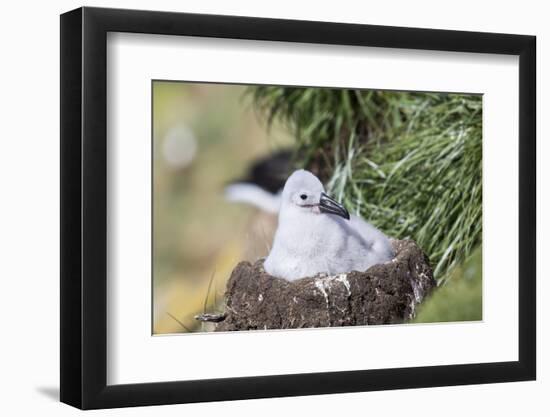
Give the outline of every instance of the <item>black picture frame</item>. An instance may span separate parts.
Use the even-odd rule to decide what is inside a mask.
[[[79,408],[88,409],[336,393],[532,380],[536,377],[536,38],[531,36],[364,25],[163,12],[94,8],[84,7],[61,15],[61,313],[61,401]],[[107,179],[106,42],[108,32],[120,32],[363,46],[515,55],[519,56],[519,304],[519,361],[505,362],[265,376],[107,386],[107,304]]]

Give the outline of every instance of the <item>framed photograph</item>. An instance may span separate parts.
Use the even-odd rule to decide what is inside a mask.
[[[61,401],[85,409],[534,380],[536,375],[535,37],[531,36],[227,16],[93,8],[82,8],[61,15]]]

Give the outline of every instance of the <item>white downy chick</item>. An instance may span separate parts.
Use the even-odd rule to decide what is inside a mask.
[[[371,266],[389,261],[394,257],[392,245],[386,235],[359,217],[350,214],[343,206],[327,195],[320,180],[310,172],[305,170],[297,170],[288,178],[283,189],[277,229],[271,250],[264,263],[265,271],[271,275],[291,281],[323,273],[331,275],[356,271],[365,271]]]

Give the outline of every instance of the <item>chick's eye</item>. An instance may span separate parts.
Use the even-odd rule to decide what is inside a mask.
[[[301,194],[300,197],[302,200],[306,200],[307,199],[307,195],[305,194]]]

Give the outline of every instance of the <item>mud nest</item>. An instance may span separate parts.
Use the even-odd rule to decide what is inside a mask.
[[[263,268],[263,259],[254,263],[242,262],[237,265],[227,283],[225,295],[225,314],[201,318],[207,321],[216,321],[216,331],[226,331],[264,329],[276,329],[391,324],[402,323],[414,317],[416,308],[436,285],[428,258],[413,240],[396,241],[392,243],[396,253],[395,258],[389,262],[373,266],[364,272],[355,271],[345,274],[309,277],[291,282],[267,274]]]

